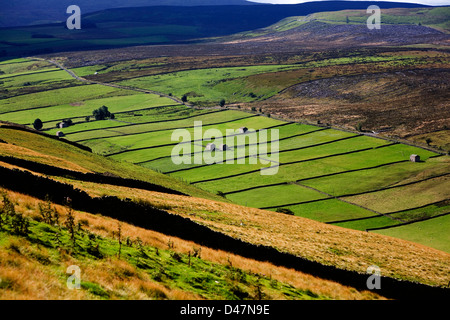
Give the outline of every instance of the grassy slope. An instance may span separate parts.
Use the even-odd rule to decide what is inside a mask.
[[[383,298],[370,292],[360,292],[333,282],[319,279],[303,273],[248,259],[198,245],[194,243],[130,225],[113,219],[78,211],[74,212],[75,223],[82,225],[76,232],[76,246],[71,242],[69,232],[64,225],[68,215],[68,208],[50,204],[59,215],[59,223],[50,225],[41,216],[39,207],[49,205],[34,198],[8,191],[6,196],[14,203],[15,211],[30,220],[29,232],[26,236],[14,233],[7,223],[0,231],[0,299],[49,299],[53,300],[72,299],[131,299],[135,300],[148,299],[259,299],[376,299]],[[71,264],[80,267],[81,290],[69,290],[66,285],[69,275],[67,269]],[[119,249],[117,234],[120,224],[122,244]],[[5,198],[1,197],[1,209]],[[195,257],[191,256],[195,252],[199,254]]]
[[[286,182],[300,178],[305,178],[304,174],[309,174],[308,178],[326,172],[334,172],[332,166],[342,168],[351,169],[367,166],[371,163],[375,164],[403,159],[402,156],[416,150],[403,146],[393,146],[374,152],[364,152],[360,154],[338,157],[329,161],[325,160],[296,165],[291,165],[281,169],[281,180],[266,179],[261,179],[259,173],[243,178],[222,180],[217,183],[205,183],[202,187],[208,186],[207,190],[215,192],[219,190],[225,192],[267,183]],[[209,84],[215,93],[220,92],[217,88],[227,82],[241,81],[235,78],[250,74],[271,71],[266,76],[271,77],[273,72],[278,70],[279,66],[259,66],[255,67],[210,69],[190,71],[164,75],[164,81],[160,82],[162,90],[169,90],[167,77],[185,86],[194,80],[196,85],[206,86],[205,81],[196,79],[198,75],[216,76],[215,80],[225,77],[230,79],[224,82],[213,81]],[[160,129],[186,125],[193,122],[195,118],[165,123],[126,126],[121,122],[110,121],[85,123],[64,129],[68,133],[120,124],[121,126],[110,131],[86,131],[70,135],[69,139],[78,140],[84,138],[107,136],[115,136],[119,133],[131,134]],[[408,178],[411,172],[405,169],[406,164],[390,173],[390,177],[380,183],[379,179],[364,179],[364,186],[357,185],[356,189],[344,190],[339,186],[351,187],[353,183],[341,183],[342,178],[349,176],[350,182],[360,177],[358,173],[322,179],[308,181],[306,185],[329,193],[341,195],[351,192],[369,191],[390,184],[397,179]],[[350,211],[351,205],[333,202],[326,200],[315,205],[295,206],[291,208],[297,214],[323,221],[342,220],[370,215],[371,212],[354,206]],[[143,147],[169,141],[166,131],[165,138],[162,132],[117,137],[104,140],[89,141],[88,144],[97,150],[109,153],[135,147]],[[346,141],[338,142],[325,146],[304,150],[292,151],[280,154],[281,162],[297,161],[301,159],[308,159],[329,154],[354,150],[377,143],[383,144],[383,141],[364,137],[347,140],[353,144],[348,146]],[[140,108],[145,95],[136,95],[136,101],[131,96],[104,98],[85,96],[81,99],[90,99],[80,106],[67,105],[63,111],[60,106],[38,110],[40,114],[56,116],[51,110],[57,109],[60,117],[67,116],[69,111],[73,116],[73,109],[82,109],[80,114],[87,112],[97,104],[105,103],[114,111],[136,106]],[[349,63],[386,62],[394,62],[407,56],[381,55],[383,56],[340,58],[310,62],[300,66],[304,70],[331,65],[345,65]],[[225,166],[213,166],[217,168],[204,168],[173,174],[181,179],[192,178],[198,180],[197,176],[202,178],[247,171],[253,168],[257,170],[258,166],[244,166]],[[298,147],[329,140],[333,137],[352,135],[344,132],[327,130],[306,136],[284,140],[281,144],[281,149]],[[113,156],[114,159],[141,162],[170,154],[171,148],[162,147],[135,152],[129,152]],[[261,207],[286,204],[316,199],[323,196],[308,190],[312,198],[305,195],[292,193],[288,199],[265,202],[257,201],[251,206]],[[241,204],[252,203],[253,199],[259,200],[260,189],[254,191],[231,195],[229,198]],[[143,164],[148,167],[164,171],[177,170],[180,166],[174,166],[168,158]],[[214,121],[214,119],[226,121],[230,119],[226,114],[239,117],[240,112],[228,111],[196,119],[204,119],[205,123]],[[288,125],[281,128],[280,134],[296,134],[313,126]],[[156,116],[161,109],[144,111],[137,122],[161,119]],[[29,122],[36,115],[34,110],[7,114],[3,116],[20,119],[28,115]],[[21,72],[30,63],[10,64],[7,72]],[[245,124],[257,124],[261,121],[280,123],[268,118],[245,120]],[[119,121],[132,122],[136,119],[131,113],[119,116]],[[374,173],[377,178],[386,176],[386,169],[369,171],[369,175]],[[232,121],[228,124],[220,125],[220,128],[240,126],[239,122]],[[100,94],[113,95],[123,94],[123,90],[118,90]],[[169,111],[184,112],[182,107],[175,107]],[[263,83],[259,81],[254,83],[254,91]],[[432,169],[437,165],[426,163],[420,167],[428,166]],[[137,81],[148,79],[140,77],[129,81]],[[158,105],[150,96],[149,103]],[[327,210],[331,214],[323,216],[323,210]],[[372,208],[372,203],[368,201],[366,205]],[[289,73],[281,72],[282,78]],[[419,57],[413,54],[410,59]],[[76,97],[68,96],[71,101]],[[160,76],[154,76],[152,82]],[[81,90],[72,90],[73,94]],[[38,65],[31,65],[35,70]],[[84,96],[89,91],[82,91]],[[378,170],[383,174],[377,176]],[[65,93],[69,89],[62,89]],[[403,171],[400,176],[398,170]],[[292,131],[288,129],[295,126]],[[55,129],[49,132],[55,133]],[[301,190],[299,185],[296,189]]]
[[[2,145],[0,152],[3,155],[15,156],[20,158],[50,165],[63,167],[67,169],[88,172],[108,173],[126,178],[141,180],[161,185],[180,191],[184,193],[206,198],[219,199],[217,196],[183,183],[180,181],[163,175],[152,170],[129,164],[110,160],[100,156],[63,143],[55,143],[54,139],[36,135],[32,133],[2,128],[0,126],[0,138],[9,143],[6,145]]]
[[[235,36],[244,37],[252,37],[264,35],[276,32],[286,31],[302,25],[311,21],[321,21],[333,24],[366,24],[369,14],[364,10],[344,10],[332,12],[319,12],[311,14],[307,16],[298,16],[286,18],[268,27],[252,31],[240,33]],[[419,24],[437,29],[446,33],[450,33],[450,26],[448,18],[450,15],[450,7],[436,7],[432,8],[405,8],[381,9],[381,24]]]
[[[448,232],[448,227],[450,219],[450,215],[444,216],[416,223],[383,230],[377,230],[374,232],[381,234],[395,237],[411,241],[417,241],[419,233],[420,235],[420,242],[426,245],[431,245],[436,248],[450,253],[450,236]],[[423,234],[427,235],[424,238]]]
[[[163,208],[169,212],[183,216],[216,230],[251,243],[272,246],[280,250],[301,256],[311,260],[363,273],[369,264],[378,264],[386,275],[433,284],[445,284],[450,256],[446,253],[417,244],[392,238],[386,238],[380,235],[341,228],[298,217],[243,207],[233,204],[193,197],[177,196],[135,189],[77,181],[59,177],[58,180],[70,183],[94,196],[110,195],[140,201],[146,201],[156,207]],[[41,158],[52,156],[62,158],[67,161],[92,170],[97,166],[107,169],[116,174],[116,170],[123,170],[122,175],[134,175],[133,167],[117,166],[109,160],[87,153],[75,150],[59,142],[29,133],[19,134],[12,134],[11,130],[1,129],[2,139],[15,143],[18,148],[41,149]],[[415,269],[417,265],[423,266],[423,272]],[[23,203],[22,196],[17,196],[17,202]],[[31,215],[36,212],[32,208],[28,208]],[[151,182],[156,182],[160,180],[148,178]],[[177,186],[171,180],[170,186]],[[339,249],[339,254],[332,253]],[[17,156],[23,157],[18,152]],[[22,139],[16,137],[22,135]]]

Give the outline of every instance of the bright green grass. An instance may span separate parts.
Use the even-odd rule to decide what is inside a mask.
[[[327,174],[368,167],[408,159],[410,154],[418,152],[418,148],[405,145],[398,144],[381,148],[364,151],[294,164],[280,166],[277,174],[272,176],[261,176],[258,172],[250,173],[237,177],[239,182],[231,183],[234,187],[225,191],[230,191],[273,183],[293,181]],[[175,176],[182,176],[189,181],[193,182],[203,180],[207,177],[211,179],[248,172],[255,168],[250,166],[246,169],[242,166],[227,166],[226,170],[222,169],[212,170],[212,166],[199,168],[172,174]],[[426,151],[421,153],[424,159],[436,154]],[[230,181],[221,180],[217,182],[221,185],[228,184]],[[213,188],[215,192],[218,189]],[[212,185],[207,186],[212,188]]]
[[[134,165],[128,163],[115,161],[80,149],[65,143],[60,143],[51,138],[38,135],[32,133],[9,129],[0,128],[0,135],[1,139],[9,143],[33,150],[43,154],[65,159],[93,172],[102,173],[108,173],[125,178],[140,180],[163,186],[194,196],[217,200],[222,199],[213,194],[206,192],[195,187],[181,182],[181,181],[140,166]]]
[[[28,62],[5,64],[0,64],[0,79],[19,76],[30,75],[36,73],[45,73],[49,71],[56,71],[61,70],[53,65],[51,65],[45,62],[37,61],[39,62],[31,61],[26,61]]]
[[[153,148],[148,152],[143,152],[142,150],[132,151],[112,156],[113,159],[119,160],[123,160],[135,163],[138,162],[149,161],[161,157],[170,157],[172,150],[174,146],[164,146],[162,147]],[[291,136],[297,134],[312,132],[319,130],[320,128],[312,126],[299,124],[289,124],[275,129],[279,131],[279,135],[280,139],[284,138],[288,138],[287,140],[295,139],[295,137],[289,138]],[[143,166],[153,168],[157,166],[151,162],[143,163]],[[168,165],[165,160],[161,160],[160,164]],[[268,138],[270,142],[271,136],[269,131]],[[280,148],[284,141],[283,139],[280,143]],[[286,142],[288,146],[293,145]],[[202,144],[206,144],[208,142],[202,142]]]
[[[242,95],[239,95],[239,100],[232,97],[242,90],[241,84],[237,84],[230,87],[221,89],[218,85],[224,82],[234,79],[256,74],[286,70],[297,68],[299,66],[283,65],[264,65],[262,66],[234,67],[220,68],[215,68],[176,72],[163,75],[149,76],[126,80],[119,82],[123,85],[159,91],[167,94],[171,93],[176,96],[180,97],[185,94],[189,94],[188,100],[195,103],[207,101],[215,101],[216,105],[223,98],[228,102],[241,102]],[[247,100],[250,101],[256,99],[248,96]]]
[[[272,176],[263,176],[258,172],[250,172],[250,168],[246,169],[241,167],[235,169],[229,167],[227,171],[221,170],[217,172],[208,172],[208,175],[203,175],[205,168],[194,169],[180,173],[174,173],[175,176],[182,176],[189,181],[197,181],[222,177],[226,177],[233,174],[249,172],[249,173],[240,176],[227,178],[215,181],[205,182],[198,185],[202,188],[215,192],[219,190],[226,192],[275,183],[286,182],[315,177],[328,174],[341,172],[363,168],[367,168],[383,164],[409,159],[409,154],[416,152],[418,148],[402,145],[395,145],[387,147],[322,159],[280,166],[277,174]],[[428,151],[429,155],[435,155]]]
[[[188,127],[193,127],[195,121],[201,121],[203,125],[207,125],[217,123],[228,121],[232,122],[235,120],[249,117],[251,115],[236,111],[226,111],[224,112],[214,113],[206,115],[200,115],[196,117],[187,119],[183,119],[176,121],[161,122],[157,123],[141,124],[131,126],[127,126],[119,128],[114,128],[113,131],[107,131],[83,132],[71,135],[71,139],[76,141],[85,139],[102,138],[107,138],[122,135],[137,134],[159,130],[165,130]]]
[[[377,168],[354,172],[345,173],[333,176],[314,179],[302,182],[306,185],[331,194],[335,196],[369,191],[387,187],[394,185],[398,182],[407,179],[411,177],[415,180],[420,180],[435,175],[448,172],[448,163],[445,157],[440,157],[429,159],[425,162],[414,163],[410,162],[398,163]]]
[[[336,199],[326,199],[324,200],[315,202],[296,205],[286,207],[293,211],[295,215],[311,219],[322,222],[327,222],[366,217],[375,215],[370,211]]]
[[[97,91],[96,96],[88,97],[79,97],[83,99],[78,100],[74,97],[71,104],[69,103],[32,110],[24,110],[6,114],[0,115],[0,119],[23,124],[33,123],[34,119],[39,118],[43,121],[47,121],[80,117],[92,116],[93,110],[97,109],[104,105],[108,107],[108,109],[111,113],[118,112],[138,110],[144,108],[148,108],[173,104],[172,100],[156,95],[136,93],[131,91],[121,92],[119,89],[118,94],[129,94],[126,95],[107,97],[102,98]],[[50,128],[48,123],[43,128]],[[79,90],[82,91],[85,87],[80,87]],[[103,91],[108,95],[108,91]]]
[[[84,144],[90,146],[98,153],[105,154],[114,152],[113,150],[118,151],[137,148],[146,148],[150,146],[155,146],[169,144],[177,144],[179,140],[172,141],[171,138],[173,130],[168,130],[164,131],[152,132],[134,135],[120,136],[104,139],[83,142]],[[254,117],[211,126],[203,126],[203,133],[207,130],[211,128],[218,130],[225,134],[227,129],[237,130],[239,127],[246,126],[250,129],[259,130],[257,129],[283,124],[282,121],[264,117]],[[188,128],[192,139],[196,139],[194,136],[194,128]],[[197,132],[202,133],[201,129],[197,127]]]
[[[300,140],[304,137],[309,136],[309,134],[304,136],[294,137],[289,136],[306,133],[316,134],[320,128],[312,126],[299,124],[288,124],[278,128],[270,129],[267,136],[267,140],[269,143],[267,146],[267,151],[270,155],[270,143],[272,138],[271,134],[271,130],[278,130],[280,139],[286,138],[288,139],[279,141],[280,145],[280,148],[291,148],[299,144],[303,145],[311,140],[308,139]],[[135,163],[137,162],[148,161],[161,157],[170,157],[174,146],[165,146],[149,149],[151,150],[142,150],[130,151],[125,153],[114,155],[111,157],[117,160],[123,160]],[[170,158],[167,159],[157,160],[157,163],[147,163],[143,165],[150,168],[158,168],[163,171],[170,171],[184,168],[186,165],[175,165],[172,163]],[[223,143],[227,143],[230,147],[230,151],[234,145],[240,145],[240,140],[233,138],[231,144],[221,139],[215,139],[214,143],[218,146]],[[257,152],[252,152],[246,147],[244,151],[239,151],[246,155],[253,154]],[[342,137],[341,132],[335,131],[339,134],[333,138],[333,134],[330,135],[330,139]],[[211,141],[201,141],[200,143],[204,146]],[[317,138],[321,141],[325,138],[320,134]],[[247,137],[244,142],[246,145],[250,141]],[[112,146],[104,141],[99,143],[105,144],[107,146]],[[237,157],[238,153],[237,152],[229,159]],[[220,160],[228,160],[225,155]],[[194,164],[190,165],[187,165],[188,167],[195,166]],[[246,120],[245,126],[249,123]],[[191,152],[195,151],[192,147]],[[194,163],[193,159],[190,163]],[[252,118],[247,120],[254,120]],[[261,141],[257,139],[256,141]]]
[[[439,7],[435,8],[417,8],[400,10],[400,13],[394,13],[382,11],[381,14],[381,20],[382,24],[410,24],[415,25],[420,24],[433,27],[438,27],[449,30],[448,27],[448,23],[450,16],[450,11],[448,7]],[[336,24],[345,24],[348,16],[350,24],[366,24],[367,18],[368,16],[365,10],[344,10],[346,11],[332,12],[321,12],[312,14],[311,19],[323,20],[324,22]]]
[[[24,86],[44,86],[50,83],[68,80],[72,80],[72,77],[66,72],[62,70],[58,69],[48,69],[45,71],[31,71],[24,74],[20,73],[15,76],[0,76],[0,80],[4,83],[1,85],[8,89],[15,88],[20,88]],[[50,70],[52,72],[46,72]]]
[[[148,168],[156,168],[151,162],[147,162],[160,157],[166,157],[172,153],[173,147],[172,145],[167,146],[152,148],[151,151],[145,152],[141,150],[131,151],[124,153],[111,156],[111,158],[117,161],[125,161],[133,163],[146,162],[142,164],[141,165]]]
[[[95,121],[95,117],[91,116],[89,121],[85,121],[85,117],[80,117],[77,123],[64,129],[65,136],[70,139],[73,134],[77,134],[91,132],[97,130],[101,131],[107,129],[115,130],[118,127],[134,125],[137,125],[141,123],[170,120],[209,113],[211,111],[205,110],[197,110],[181,105],[170,105],[168,106],[159,106],[148,109],[131,111],[123,113],[115,113],[115,119],[107,119],[100,121]],[[53,129],[57,122],[52,122],[45,124],[45,127]],[[55,130],[49,130],[52,134]],[[169,123],[173,121],[168,121]]]
[[[415,209],[402,211],[397,213],[390,214],[390,216],[400,219],[404,221],[413,221],[433,217],[433,216],[450,212],[450,199],[445,201],[433,204],[423,207]]]
[[[381,234],[419,243],[430,247],[450,253],[450,235],[449,231],[450,219],[450,215],[443,216],[424,221],[388,229],[371,231]]]
[[[226,197],[235,203],[251,207],[258,207],[260,208],[265,207],[280,206],[284,204],[301,202],[326,198],[326,196],[316,191],[293,184],[286,184],[288,185],[283,185],[261,188],[241,192],[228,195]]]
[[[375,148],[384,145],[388,144],[389,142],[382,140],[375,139],[363,136],[355,136],[354,138],[347,140],[336,141],[328,144],[309,148],[279,153],[280,163],[286,163],[321,157],[329,156],[330,155],[356,151],[368,148]]]
[[[414,184],[396,188],[365,194],[354,196],[344,198],[351,202],[367,207],[369,207],[381,213],[387,213],[396,211],[409,209],[435,202],[450,199],[450,177],[446,176],[429,180],[428,180]]]
[[[279,141],[279,146],[275,143],[270,143],[272,138],[268,135],[267,151],[262,151],[277,162],[286,163],[327,156],[334,154],[342,153],[376,147],[387,144],[387,141],[349,134],[347,136],[355,137],[349,140],[336,141],[325,145],[321,145],[304,149],[289,151],[282,151],[295,148],[314,145],[314,144],[323,142],[325,133],[321,131],[304,136],[294,137],[285,140]],[[233,160],[237,161],[243,157],[248,159],[257,158],[267,159],[263,154],[260,158],[261,152],[261,148],[264,144],[253,144],[250,146],[246,143],[245,147],[233,147],[233,144],[227,144],[229,147],[229,153],[218,151],[220,153],[219,161],[229,162]],[[156,161],[150,166],[154,168],[159,167],[164,172],[186,168],[190,168],[206,164],[205,161],[199,163],[194,161],[193,155],[189,164],[171,165],[169,159],[162,159]],[[334,131],[330,133],[342,133],[342,135],[335,135],[331,134],[325,137],[332,141],[346,135],[340,131]],[[226,143],[225,139],[215,141],[216,146],[220,146],[222,143]],[[256,135],[256,141],[260,141]],[[317,141],[313,141],[316,135]],[[202,144],[206,145],[207,141]]]
[[[12,118],[4,119],[6,115],[2,115],[2,119],[7,120],[19,120],[24,118],[24,114],[14,118],[13,113],[31,108],[50,106],[58,106],[66,104],[82,102],[89,100],[127,95],[136,95],[134,91],[120,89],[99,85],[85,85],[73,87],[51,90],[43,92],[28,94],[0,100],[0,113],[5,112],[13,112],[7,116]],[[31,116],[27,117],[35,119],[37,115],[35,110],[33,110],[34,118]],[[71,116],[70,114],[65,114],[65,119]],[[23,120],[19,123],[24,123],[28,121]]]
[[[16,58],[18,59],[14,59],[2,61],[1,60],[0,65],[9,65],[21,63],[27,62],[30,60],[23,58]]]
[[[341,226],[341,227],[358,230],[364,231],[368,229],[374,228],[378,228],[392,226],[399,224],[401,222],[386,216],[378,216],[373,218],[361,220],[352,221],[337,223],[332,224],[334,225]]]
[[[53,69],[57,70],[57,68],[51,64],[47,62],[43,61],[34,61],[27,59],[15,59],[13,60],[7,60],[0,63],[0,71],[4,73],[1,74],[2,77],[15,75],[18,74],[23,74],[35,72],[41,72],[45,70]]]

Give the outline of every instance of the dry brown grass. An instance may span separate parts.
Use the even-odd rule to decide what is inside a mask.
[[[30,161],[32,161],[47,165],[59,167],[65,169],[82,172],[84,173],[91,172],[75,163],[60,157],[57,157],[45,154],[23,147],[11,144],[1,144],[0,155],[13,157]]]
[[[93,297],[86,295],[75,295],[73,291],[67,292],[61,276],[69,265],[78,265],[83,271],[83,280],[97,283],[112,292],[111,299],[138,299],[163,298],[179,300],[194,299],[200,299],[197,295],[172,288],[168,288],[149,279],[148,275],[123,261],[111,258],[97,261],[80,261],[68,255],[63,255],[64,259],[59,265],[54,267],[57,271],[49,272],[46,268],[41,268],[44,276],[35,278],[33,282],[28,282],[29,269],[36,268],[30,260],[26,264],[22,264],[24,257],[19,254],[1,250],[0,263],[3,267],[4,261],[11,261],[12,267],[8,269],[1,268],[18,276],[21,272],[26,275],[26,279],[18,283],[14,290],[3,294],[4,299],[20,299],[25,296],[37,299],[87,299]],[[353,300],[370,299],[384,299],[375,293],[368,291],[359,292],[353,288],[331,281],[325,280],[291,269],[276,266],[270,263],[257,261],[219,250],[214,250],[196,243],[134,226],[126,223],[121,223],[123,237],[139,238],[147,245],[167,250],[169,241],[173,243],[173,250],[180,253],[193,252],[194,249],[200,249],[202,259],[216,263],[227,265],[231,262],[234,267],[255,273],[269,276],[273,279],[289,284],[301,290],[306,290],[335,299]],[[75,215],[76,221],[83,220],[86,229],[103,237],[113,237],[117,231],[118,221],[107,217],[76,211]],[[38,206],[43,201],[25,195],[9,191],[9,197],[17,205],[17,210],[30,217],[35,217]],[[43,294],[33,293],[42,285],[41,280],[46,282],[50,291],[55,287],[54,292]],[[54,205],[64,220],[66,208],[58,205]],[[273,299],[285,299],[282,295],[272,292]],[[17,247],[27,247],[24,242]],[[10,255],[6,260],[3,255]],[[128,277],[120,276],[127,273]]]
[[[85,183],[73,182],[76,187],[86,191],[93,196],[108,194],[122,198],[126,197],[137,200],[145,200],[152,205],[197,222],[215,230],[250,243],[274,247],[281,251],[300,256],[310,260],[365,274],[367,267],[374,264],[380,267],[384,276],[406,279],[432,285],[444,286],[448,284],[448,275],[450,271],[450,254],[415,243],[395,238],[334,226],[303,218],[221,202],[212,201],[193,197],[175,196],[161,193],[104,185],[100,187],[92,183]]]

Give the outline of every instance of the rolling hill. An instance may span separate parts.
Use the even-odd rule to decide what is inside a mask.
[[[0,16],[0,27],[10,27],[32,25],[47,23],[58,23],[66,20],[68,16],[66,13],[66,8],[74,3],[71,1],[65,0],[61,1],[53,0],[48,0],[36,2],[18,0],[13,2],[3,4]],[[129,7],[160,6],[196,6],[231,5],[256,5],[254,3],[243,0],[191,0],[187,1],[179,0],[138,0],[124,1],[120,0],[106,1],[94,1],[81,0],[76,3],[82,10],[82,14],[85,14],[112,8]]]
[[[1,168],[3,176],[12,175],[18,179],[3,179],[1,247],[0,253],[4,262],[13,259],[19,264],[1,268],[2,286],[0,291],[3,298],[41,297],[95,299],[108,298],[133,299],[146,297],[180,299],[191,298],[250,298],[257,293],[272,298],[316,299],[381,298],[364,290],[365,282],[364,272],[369,263],[380,265],[383,272],[383,290],[379,292],[389,297],[424,293],[424,298],[438,297],[449,292],[412,283],[416,281],[441,287],[447,279],[448,254],[403,240],[323,224],[307,219],[220,202],[130,186],[89,181],[75,174],[91,170],[97,165],[110,170],[119,164],[98,157],[87,151],[21,127],[3,123],[0,129],[2,148]],[[69,291],[62,289],[65,282],[64,271],[68,263],[82,265],[83,275],[80,291]],[[42,275],[31,286],[17,276],[26,269]],[[51,171],[53,161],[66,164],[67,173],[58,175]],[[66,218],[73,215],[79,226],[72,239]],[[195,286],[208,278],[220,284],[213,289],[205,285]],[[19,217],[27,223],[19,229],[13,217]],[[71,199],[70,205],[63,202],[67,196]],[[41,281],[48,283],[42,292]],[[310,281],[308,273],[317,277]],[[147,178],[153,182],[162,182],[157,179]],[[286,280],[291,276],[295,278],[294,282]],[[354,286],[358,291],[349,288],[344,285]],[[299,284],[303,278],[308,284]],[[390,279],[403,279],[399,283]],[[257,262],[261,259],[269,262]]]
[[[324,10],[365,9],[371,4],[375,4],[384,9],[396,7],[403,8],[425,7],[417,4],[389,2],[341,1],[320,1],[293,5],[246,5],[242,6],[230,5],[208,6],[160,6],[132,8],[116,8],[103,10],[82,15],[83,25],[80,30],[67,30],[65,22],[10,28],[3,28],[0,37],[0,57],[17,57],[56,52],[86,50],[132,46],[198,42],[200,38],[209,37],[217,37],[266,27],[290,16],[303,16]]]
[[[35,29],[13,28],[3,35],[2,49],[35,54],[51,45],[56,53],[0,61],[0,298],[5,299],[282,299],[448,299],[449,251],[448,218],[450,213],[448,135],[448,11],[444,8],[386,9],[381,33],[371,34],[364,30],[364,10],[303,13],[280,21],[283,6],[271,6],[274,12],[262,29],[245,19],[247,10],[264,13],[266,5],[240,6],[239,23],[220,23],[229,29],[208,29],[216,14],[232,14],[231,6],[125,8],[107,10],[85,15],[93,20],[82,33],[60,33],[60,26],[48,25]],[[173,134],[180,131],[195,136],[184,144],[190,152],[181,164],[173,162],[174,147],[181,147]],[[81,267],[80,290],[67,290],[67,266]],[[368,267],[377,266],[382,274],[381,290],[367,290]],[[210,140],[195,135],[200,122],[203,128],[218,131]],[[163,13],[157,26],[146,24],[154,12]],[[158,42],[163,44],[110,49],[106,47]],[[209,142],[227,146],[209,153],[205,151]],[[62,52],[74,46],[100,50]],[[277,132],[278,140],[263,140],[267,133]],[[274,166],[278,171],[273,175],[261,174]],[[206,161],[208,155],[222,159],[217,162]],[[214,35],[192,41],[193,36]],[[279,14],[277,23],[268,22]],[[420,26],[414,19],[422,16]]]

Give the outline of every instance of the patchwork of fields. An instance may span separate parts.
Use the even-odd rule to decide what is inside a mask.
[[[116,160],[129,162],[159,171],[208,191],[218,194],[235,203],[247,206],[272,210],[288,209],[292,214],[353,229],[364,230],[391,227],[372,231],[415,241],[450,253],[450,241],[447,227],[450,210],[450,164],[449,157],[419,148],[359,134],[323,127],[282,121],[258,114],[223,108],[195,109],[158,95],[93,84],[81,84],[59,69],[43,62],[17,60],[0,64],[3,97],[0,101],[0,120],[29,125],[38,117],[44,122],[43,131],[53,135],[58,131],[63,131],[66,139],[88,146],[95,152]],[[123,81],[124,85],[141,87],[154,90],[167,89],[167,81],[173,78],[173,93],[178,96],[186,92],[191,84],[194,88],[201,84],[192,81],[192,71],[187,79],[180,73]],[[249,68],[197,70],[198,79],[211,78],[211,84],[217,88],[219,79],[231,72],[237,78],[289,68],[283,65]],[[186,144],[193,153],[187,156],[187,163],[175,164],[172,158],[174,147],[179,146],[179,140],[171,139],[175,129],[184,129],[195,140]],[[196,124],[201,121],[203,131],[215,129],[225,134],[227,130],[235,130],[237,138],[229,141],[223,136],[195,141]],[[223,162],[209,164],[204,161],[197,163],[198,155],[205,155],[205,145],[211,141],[217,146],[226,143],[229,150],[211,152]],[[92,111],[104,105],[115,115],[114,119],[96,120],[92,119]],[[56,123],[71,118],[74,124],[66,128],[56,128]],[[203,92],[208,99],[217,100],[222,97],[213,90]],[[261,170],[270,166],[278,168],[275,175],[263,175]],[[420,154],[421,162],[409,162],[410,154]],[[271,141],[271,130],[278,130],[279,140]],[[26,83],[30,91],[19,94],[17,89]],[[249,129],[245,135],[237,131],[241,126]],[[269,141],[262,141],[263,132],[268,132]]]

